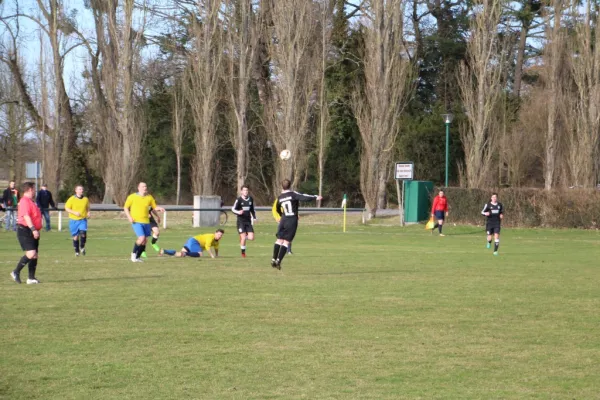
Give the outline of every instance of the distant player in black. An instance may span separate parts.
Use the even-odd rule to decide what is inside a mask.
[[[497,201],[497,194],[493,193],[489,202],[485,204],[481,213],[487,217],[486,225],[487,239],[487,248],[491,248],[492,234],[495,240],[494,247],[494,255],[498,255],[499,241],[501,226],[501,222],[503,218],[504,208],[502,204]]]
[[[246,240],[254,241],[254,237],[253,222],[257,219],[254,207],[254,200],[249,194],[249,187],[244,185],[241,190],[241,196],[237,198],[232,208],[232,212],[237,215],[237,227],[240,238],[241,255],[245,258],[246,256]]]
[[[273,255],[271,266],[275,268],[281,269],[281,263],[287,252],[289,244],[294,238],[297,230],[298,222],[298,217],[299,201],[321,200],[322,196],[301,194],[297,192],[290,190],[291,184],[290,180],[286,179],[282,181],[282,193],[278,196],[275,209],[281,217],[276,235],[277,239],[274,246]]]

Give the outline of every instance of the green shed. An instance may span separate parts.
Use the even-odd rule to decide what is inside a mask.
[[[407,223],[416,223],[422,221],[428,220],[431,214],[431,199],[434,188],[433,182],[427,181],[422,181],[408,180],[404,182],[404,191],[405,199],[404,203],[405,221]]]

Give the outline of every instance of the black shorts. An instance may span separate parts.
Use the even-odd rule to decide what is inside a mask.
[[[280,220],[278,227],[278,230],[275,236],[279,239],[285,240],[289,242],[293,241],[294,237],[295,237],[298,225],[298,218],[285,218],[285,217]]]
[[[17,233],[17,237],[21,247],[23,251],[31,251],[33,250],[38,251],[40,238],[36,239],[34,238],[33,233],[29,228],[21,225],[18,225]]]
[[[149,222],[151,229],[156,228],[154,227],[158,228],[159,226],[158,224],[152,215],[150,215]]]
[[[238,218],[237,221],[237,227],[238,233],[252,233],[254,232],[252,222],[247,220],[245,220]]]
[[[434,213],[436,219],[439,220],[445,220],[445,212],[442,210],[436,210]]]
[[[494,225],[486,225],[486,231],[488,235],[499,234],[500,234],[501,228],[501,226],[497,224],[492,224]]]

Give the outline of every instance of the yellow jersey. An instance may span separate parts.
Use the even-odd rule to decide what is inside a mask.
[[[69,198],[65,204],[65,208],[68,208],[75,212],[79,212],[81,216],[77,216],[69,212],[69,219],[74,220],[82,220],[87,218],[89,213],[89,201],[87,197],[78,198],[75,194]]]
[[[279,222],[281,218],[281,216],[278,212],[277,208],[277,204],[278,198],[276,198],[273,204],[272,209],[272,214],[277,223],[278,222]]]
[[[215,235],[216,234],[213,233],[209,234],[203,234],[195,236],[194,237],[200,244],[203,250],[209,250],[211,247],[218,251],[219,247],[219,241],[215,240]]]
[[[151,208],[155,209],[157,206],[156,202],[152,195],[148,195],[142,196],[137,193],[133,193],[127,197],[124,207],[125,208],[129,209],[131,217],[132,217],[135,223],[150,224],[149,215],[149,209]]]

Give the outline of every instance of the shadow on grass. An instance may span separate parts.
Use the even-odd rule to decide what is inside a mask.
[[[109,277],[87,278],[78,279],[64,280],[57,280],[49,281],[49,283],[61,283],[76,282],[97,281],[101,281],[124,280],[132,280],[153,279],[162,278],[166,275],[147,275],[143,276],[117,276]]]
[[[302,273],[296,273],[293,275],[310,276],[316,276],[339,275],[351,275],[374,274],[389,274],[408,273],[412,273],[417,272],[414,270],[394,269],[392,270],[381,270],[359,271],[340,271],[324,272]],[[283,270],[283,263],[282,268]]]
[[[474,235],[485,234],[486,232],[485,228],[481,227],[482,228],[477,228],[469,229],[468,231],[458,232],[453,232],[447,233],[447,231],[443,232],[448,236],[459,236]]]

